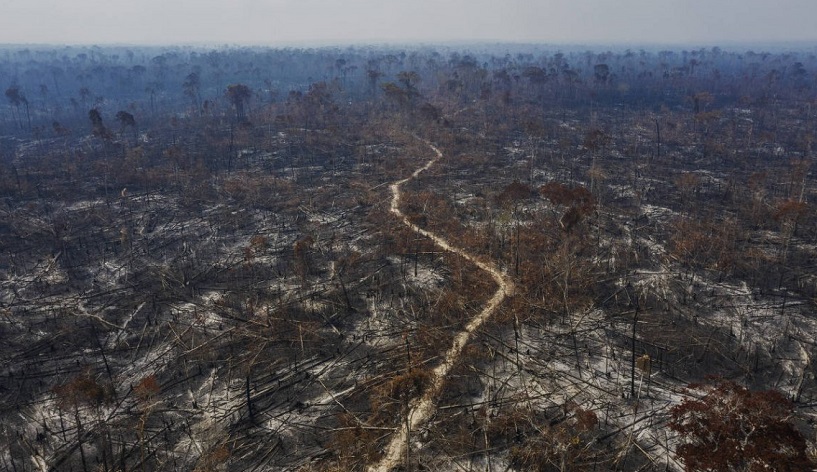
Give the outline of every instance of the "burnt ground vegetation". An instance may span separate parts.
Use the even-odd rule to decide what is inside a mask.
[[[0,106],[0,444],[3,470],[361,470],[375,462],[453,339],[497,289],[489,276],[404,226],[390,211],[389,183],[405,178],[433,157],[432,142],[444,155],[438,163],[403,186],[402,210],[411,221],[504,270],[517,289],[469,344],[452,370],[431,421],[412,434],[404,470],[731,470],[725,455],[709,455],[701,423],[721,411],[755,411],[737,418],[747,427],[718,429],[731,445],[764,444],[738,454],[748,471],[814,461],[816,236],[814,169],[817,61],[812,51],[643,50],[591,51],[515,46],[389,49],[3,48],[0,52],[0,82],[6,91]]]

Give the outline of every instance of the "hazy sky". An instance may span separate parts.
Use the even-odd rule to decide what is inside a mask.
[[[564,43],[690,43],[711,45],[730,41],[749,42],[817,40],[817,0],[207,0],[1,0],[0,5],[0,43],[130,43],[165,44],[170,43],[243,44],[399,42],[423,42],[471,40]]]

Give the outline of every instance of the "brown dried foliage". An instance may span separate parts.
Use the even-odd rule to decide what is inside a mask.
[[[706,470],[711,471],[789,471],[810,470],[814,465],[806,454],[806,440],[790,421],[793,415],[793,405],[778,391],[752,391],[731,381],[716,379],[712,384],[691,384],[688,389],[704,396],[697,398],[687,398],[670,411],[670,428],[679,433],[683,443],[677,447],[676,452],[688,471]]]
[[[153,396],[161,391],[161,388],[155,375],[150,375],[143,378],[133,389],[135,395],[142,401],[149,401]]]
[[[53,390],[61,407],[72,406],[72,407],[84,404],[98,405],[107,399],[109,393],[103,385],[97,382],[90,370],[86,369],[72,380],[62,385],[55,386]]]

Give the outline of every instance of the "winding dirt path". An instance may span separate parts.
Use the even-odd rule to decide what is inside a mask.
[[[390,185],[392,196],[390,211],[402,220],[405,225],[415,232],[431,239],[441,248],[462,257],[475,265],[481,270],[490,274],[497,284],[498,288],[483,310],[466,325],[465,329],[456,335],[451,345],[445,354],[442,363],[432,371],[431,384],[419,399],[412,400],[408,417],[408,428],[404,423],[388,444],[385,454],[379,463],[368,468],[368,472],[388,472],[402,463],[408,446],[410,431],[415,431],[423,424],[427,422],[436,410],[436,400],[439,396],[449,371],[458,359],[464,346],[469,342],[473,334],[495,311],[500,305],[513,291],[513,283],[494,266],[479,260],[464,250],[453,245],[443,238],[413,224],[400,209],[401,195],[400,186],[427,170],[444,156],[441,151],[431,143],[424,141],[437,154],[423,166],[414,171],[410,177],[397,181]]]

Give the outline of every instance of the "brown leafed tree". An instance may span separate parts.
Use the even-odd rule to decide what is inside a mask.
[[[592,214],[596,207],[596,202],[591,192],[586,187],[579,187],[571,188],[557,182],[549,182],[539,189],[540,194],[555,205],[567,206],[568,208],[559,221],[561,228],[568,232],[586,216]]]
[[[676,454],[684,464],[687,471],[794,471],[811,470],[814,465],[806,453],[806,440],[791,422],[793,415],[793,405],[778,391],[752,391],[731,381],[720,379],[711,384],[693,384],[689,386],[690,390],[703,395],[685,399],[670,411],[670,428],[679,433],[682,443],[676,448]]]

